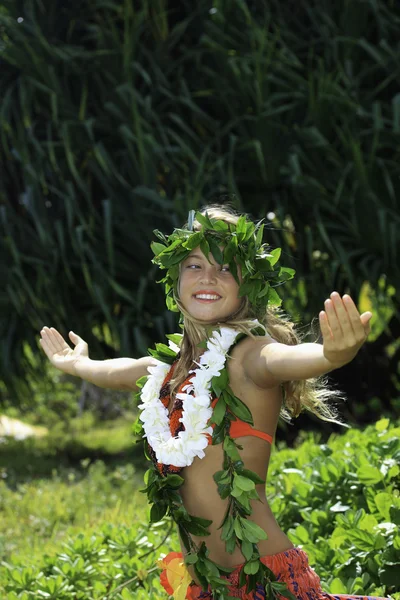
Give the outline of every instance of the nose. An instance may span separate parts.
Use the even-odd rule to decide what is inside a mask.
[[[201,276],[201,283],[216,283],[217,281],[217,276],[216,267],[213,265],[207,264],[202,271]]]

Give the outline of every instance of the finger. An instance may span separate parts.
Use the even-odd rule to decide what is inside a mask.
[[[333,305],[333,301],[331,299],[327,299],[324,304],[329,326],[332,332],[333,337],[337,339],[338,338],[343,335],[340,323],[338,319],[337,314]]]
[[[46,354],[47,358],[50,358],[49,353],[46,342],[42,337],[39,341],[40,346],[45,354]]]
[[[50,333],[49,333],[52,344],[52,346],[55,350],[56,353],[60,353],[64,350],[66,346],[65,342],[62,337],[54,328],[50,328]]]
[[[47,347],[49,351],[54,355],[57,351],[57,347],[55,346],[51,330],[48,327],[44,326],[42,332],[43,338],[46,342]]]
[[[39,340],[39,342],[44,352],[50,361],[52,359],[53,353],[51,349],[49,347],[46,340],[43,338]]]
[[[59,345],[60,349],[62,349],[69,346],[64,338],[55,328],[51,328],[51,329],[53,336],[54,341]]]
[[[76,345],[81,341],[81,338],[76,334],[72,331],[70,331],[69,334],[69,336],[73,343]]]
[[[331,330],[329,326],[328,318],[325,312],[321,311],[319,314],[319,320],[321,332],[324,339],[324,340],[333,339],[333,336]]]
[[[366,311],[368,312],[362,314],[360,318],[360,320],[364,329],[364,331],[367,335],[369,334],[371,330],[371,326],[372,314],[370,311]]]
[[[354,302],[349,295],[345,294],[347,295],[342,296],[351,320],[352,326],[354,330],[355,336],[357,338],[361,336],[365,333],[364,320],[362,316],[360,318],[360,314]],[[368,311],[365,315],[370,315],[372,318],[372,313]]]
[[[342,331],[348,333],[353,333],[352,328],[352,324],[345,306],[341,297],[336,291],[331,294],[331,299],[335,310],[339,325]]]

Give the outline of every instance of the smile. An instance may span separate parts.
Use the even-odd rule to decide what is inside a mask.
[[[210,294],[199,294],[192,296],[197,300],[203,302],[213,302],[217,301],[222,298],[218,295]]]

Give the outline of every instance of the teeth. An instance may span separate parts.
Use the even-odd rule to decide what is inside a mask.
[[[205,299],[209,299],[216,300],[220,298],[220,296],[204,294],[200,294],[195,296],[197,298]]]

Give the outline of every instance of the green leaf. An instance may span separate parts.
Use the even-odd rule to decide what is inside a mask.
[[[244,491],[249,491],[255,488],[255,484],[252,480],[247,478],[240,475],[235,475],[234,478],[234,485],[240,489]]]
[[[220,396],[221,392],[225,389],[229,382],[228,369],[225,367],[221,372],[219,376],[216,376],[212,378],[211,383],[212,388],[216,396]]]
[[[251,412],[248,407],[244,403],[244,402],[232,394],[232,395],[228,392],[224,392],[224,398],[230,409],[235,416],[241,420],[254,426],[254,423]]]
[[[350,541],[359,549],[365,551],[371,551],[374,547],[375,542],[375,538],[373,534],[369,533],[358,528],[353,528],[347,531],[347,535]]]
[[[241,460],[241,458],[235,444],[231,438],[227,436],[224,440],[223,448],[224,450],[233,461],[240,460]]]
[[[388,418],[384,418],[379,420],[375,423],[375,427],[378,432],[382,432],[384,431],[388,428],[390,421]]]
[[[146,382],[148,378],[148,375],[144,375],[146,376],[141,376],[140,378],[136,380],[136,385],[141,388],[143,387],[143,386]]]
[[[242,526],[240,522],[240,518],[238,517],[236,517],[234,523],[234,531],[236,535],[239,539],[243,540],[245,536],[244,537],[244,532]]]
[[[154,254],[154,255],[158,255],[166,249],[167,247],[163,244],[156,242],[152,241],[150,245],[151,245],[151,248]]]
[[[240,489],[235,486],[234,485],[231,494],[231,495],[237,499],[241,497],[243,493],[243,490]]]
[[[264,540],[268,539],[268,537],[265,531],[260,527],[252,521],[245,519],[243,519],[241,523],[243,528],[245,532],[255,536],[256,537],[258,537],[258,540]]]
[[[213,410],[212,417],[211,416],[212,422],[213,422],[219,426],[222,422],[224,418],[226,411],[226,404],[223,397],[220,397],[217,402]]]
[[[190,552],[191,547],[191,543],[190,538],[187,533],[185,527],[186,529],[186,522],[185,525],[179,524],[178,525],[179,535],[183,543],[186,550]]]
[[[271,257],[270,259],[269,257],[270,264],[273,266],[277,263],[280,258],[281,254],[281,248],[277,247],[270,251]]]
[[[228,484],[220,484],[218,488],[218,492],[221,498],[222,499],[226,499],[230,494],[231,496],[232,491],[230,483]]]
[[[280,306],[282,302],[282,300],[274,288],[270,287],[269,289],[268,298],[268,304],[276,306]]]
[[[270,262],[268,258],[264,258],[260,259],[256,259],[255,262],[255,266],[258,272],[265,273],[263,272],[268,272],[272,271],[272,267]]]
[[[168,346],[162,343],[156,343],[156,350],[160,355],[162,354],[166,356],[175,357],[176,355],[176,353]]]
[[[395,502],[394,496],[386,492],[378,492],[375,497],[375,503],[380,513],[385,521],[388,522],[390,521],[390,508]]]
[[[173,252],[175,253],[177,248],[178,247],[182,245],[183,241],[182,239],[177,239],[171,243],[164,251],[164,254],[169,254]],[[163,257],[162,257],[163,259],[165,258]]]
[[[222,528],[221,536],[221,540],[225,541],[225,540],[229,539],[234,531],[234,520],[232,516],[228,516]]]
[[[180,346],[181,342],[183,338],[183,335],[181,334],[175,333],[177,334],[168,334],[166,335],[167,339],[168,339],[177,345]]]
[[[204,237],[201,241],[200,246],[200,248],[207,260],[210,262],[209,257],[210,251],[210,247],[207,240]]]
[[[277,591],[278,593],[287,598],[290,600],[297,600],[297,598],[293,593],[289,591],[286,584],[281,582],[273,581],[268,584],[272,589]],[[268,594],[267,597],[271,597]]]
[[[226,552],[231,554],[234,552],[237,545],[236,539],[235,536],[233,536],[227,540],[225,544],[225,548]]]
[[[167,511],[168,507],[166,504],[160,503],[156,503],[158,504],[153,504],[150,511],[150,522],[152,523],[160,521],[165,515]]]
[[[228,264],[232,261],[236,254],[237,250],[237,248],[235,244],[231,241],[225,246],[224,251],[223,265],[224,264]]]
[[[197,536],[206,536],[210,535],[210,532],[204,527],[198,523],[191,521],[186,523],[185,522],[185,526],[189,533],[190,533]]]
[[[230,271],[236,282],[240,287],[241,283],[238,276],[238,269],[235,260],[231,260],[230,262],[229,260],[229,267]]]
[[[381,481],[385,477],[378,468],[371,466],[365,465],[360,467],[357,471],[357,475],[360,481],[368,485],[372,485],[377,483]]]
[[[250,479],[256,484],[264,484],[267,482],[261,478],[254,472],[250,470],[243,468],[241,469],[237,469],[238,472],[245,477],[249,478]]]
[[[184,561],[185,565],[191,565],[195,564],[198,560],[198,555],[195,553],[189,553],[184,557]]]
[[[204,233],[201,231],[202,232],[197,232],[191,235],[183,244],[183,245],[186,249],[191,251],[199,246],[204,237]]]
[[[241,491],[243,490],[237,490],[241,493],[236,496],[236,501],[244,511],[246,515],[251,515],[252,511],[249,500],[248,495],[248,493]],[[234,495],[234,491],[238,489],[237,488],[233,488],[235,489],[231,492],[231,495]]]
[[[245,215],[241,215],[238,220],[236,227],[236,233],[239,244],[240,243],[245,239],[247,227],[246,229],[246,217]]]
[[[258,572],[260,564],[260,561],[258,560],[252,560],[254,561],[247,562],[244,566],[244,572],[247,574],[254,574]]]
[[[213,521],[211,520],[199,517],[196,517],[192,515],[190,521],[198,524],[205,528],[209,527],[212,523]]]
[[[167,296],[166,299],[166,303],[168,310],[169,310],[173,312],[179,312],[179,310],[177,306],[176,305],[174,298],[171,296]],[[167,362],[166,360],[165,362]]]
[[[257,228],[256,239],[256,245],[257,247],[261,245],[262,243],[264,231],[265,224],[260,221],[258,224],[260,226]]]
[[[147,486],[151,485],[153,483],[158,479],[157,474],[154,469],[155,468],[151,468],[147,470],[144,475],[144,481]]]
[[[246,540],[244,540],[241,546],[241,550],[246,560],[249,561],[251,558],[253,554],[253,544]]]
[[[217,565],[212,561],[208,559],[204,559],[204,564],[206,568],[208,578],[219,578],[219,571]]]
[[[231,476],[228,471],[224,470],[221,470],[214,473],[213,478],[216,483],[226,483],[230,482]]]
[[[224,439],[225,435],[225,428],[224,421],[220,424],[215,426],[213,431],[212,438],[212,444],[215,445],[222,443]]]
[[[163,478],[162,483],[163,487],[171,487],[174,489],[176,489],[182,486],[184,482],[184,478],[176,474],[170,474]]]
[[[211,235],[210,234],[207,238],[208,243],[212,254],[214,259],[217,263],[221,265],[224,264],[224,260],[223,253]]]
[[[228,232],[229,228],[229,226],[227,222],[220,220],[214,221],[213,226],[213,227],[215,231]]]
[[[210,219],[207,213],[204,216],[201,212],[196,212],[196,220],[201,224],[204,229],[213,229],[213,224]]]

